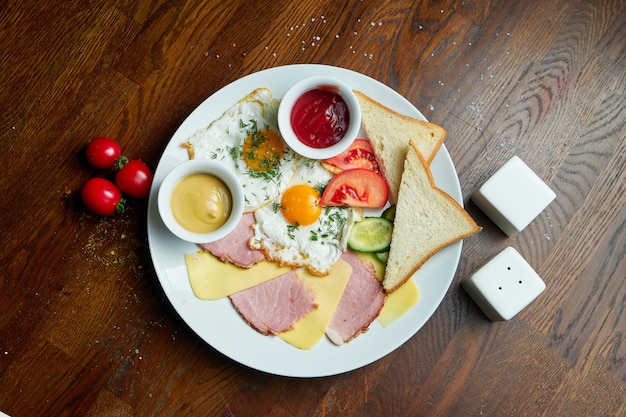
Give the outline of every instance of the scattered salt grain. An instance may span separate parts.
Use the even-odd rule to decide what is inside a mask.
[[[476,103],[472,102],[466,106],[469,109],[476,112],[476,113],[480,112],[480,106],[481,106],[485,103],[481,101],[482,102]]]

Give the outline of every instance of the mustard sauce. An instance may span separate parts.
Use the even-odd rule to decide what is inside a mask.
[[[183,228],[195,233],[208,233],[216,230],[226,222],[231,212],[232,206],[232,198],[228,187],[219,179],[209,174],[197,173],[188,176],[179,181],[173,190],[170,203],[174,218]]]

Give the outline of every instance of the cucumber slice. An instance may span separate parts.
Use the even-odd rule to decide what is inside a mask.
[[[386,264],[388,260],[389,256],[389,252],[387,251],[383,252],[378,252],[374,253],[375,257],[381,262]]]
[[[392,205],[383,211],[382,216],[382,217],[387,219],[393,222],[395,218],[396,205]]]
[[[393,223],[388,219],[380,217],[368,217],[355,223],[350,233],[348,240],[348,245],[351,249],[362,252],[383,252],[388,250],[391,240],[393,227]]]

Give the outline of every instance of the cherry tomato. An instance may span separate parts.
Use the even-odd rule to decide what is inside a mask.
[[[86,157],[89,164],[93,167],[99,169],[109,169],[113,167],[116,161],[121,155],[121,149],[119,144],[113,139],[105,137],[96,137],[89,142],[86,149]]]
[[[121,157],[118,161],[118,170],[115,175],[115,182],[122,192],[134,198],[144,198],[149,196],[153,175],[150,169],[146,164],[139,160],[129,160],[125,157]]]
[[[356,139],[347,150],[334,157],[323,160],[324,163],[332,166],[340,170],[344,170],[356,168],[364,168],[369,169],[381,174],[380,167],[376,159],[374,151],[370,142],[368,139]]]
[[[325,189],[320,200],[321,206],[340,206],[370,208],[381,208],[386,204],[388,197],[388,187],[384,178],[379,174],[371,170],[363,168],[356,168],[343,171],[333,177]]]
[[[117,186],[110,181],[103,178],[96,177],[88,180],[83,186],[81,190],[81,197],[86,207],[95,213],[103,216],[107,216],[124,211],[124,205],[125,201],[122,197],[121,192]]]

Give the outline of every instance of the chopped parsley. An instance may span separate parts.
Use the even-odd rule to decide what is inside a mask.
[[[272,209],[273,213],[278,213],[283,207],[281,203],[277,201],[274,201],[272,204]]]
[[[322,195],[328,184],[321,183],[317,183],[313,188],[320,194],[318,195]]]
[[[279,183],[283,174],[280,169],[285,150],[283,149],[277,150],[275,143],[272,143],[268,133],[270,127],[266,124],[260,129],[256,120],[250,119],[247,124],[242,120],[239,121],[241,129],[245,131],[247,137],[242,147],[241,157],[246,161],[248,166],[247,173],[251,178],[259,178],[268,182],[273,181]]]
[[[287,227],[288,237],[293,240],[294,238],[295,240],[295,233],[299,228],[300,226],[296,224],[294,225],[288,225]]]
[[[321,224],[315,229],[310,231],[310,240],[315,241],[322,239],[322,244],[324,239],[340,240],[346,222],[345,209],[337,207],[326,207],[325,206]]]

